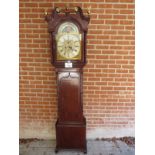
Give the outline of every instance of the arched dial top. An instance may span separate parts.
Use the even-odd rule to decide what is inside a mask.
[[[56,36],[56,40],[57,56],[57,60],[80,60],[81,58],[81,35],[78,28],[74,23],[70,22],[63,22],[59,27]]]
[[[61,24],[58,29],[58,33],[79,33],[79,29],[78,28],[74,23],[70,22],[65,22]]]

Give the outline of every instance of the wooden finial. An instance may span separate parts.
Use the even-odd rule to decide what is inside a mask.
[[[66,12],[69,8],[69,4],[67,2],[66,7]]]
[[[91,7],[90,5],[87,9],[87,14],[90,15]]]
[[[60,13],[60,8],[58,6],[56,9],[57,14],[58,13]]]
[[[75,12],[79,11],[78,10],[78,7],[74,7]]]
[[[48,14],[48,13],[45,9],[44,15],[47,16]]]

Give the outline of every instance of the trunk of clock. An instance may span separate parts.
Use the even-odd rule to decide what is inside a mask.
[[[86,121],[83,115],[82,96],[82,69],[57,69],[57,74],[58,94],[58,119],[56,123],[56,152],[60,149],[79,149],[84,150],[85,153],[86,151]]]

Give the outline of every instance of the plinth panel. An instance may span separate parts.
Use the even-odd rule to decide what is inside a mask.
[[[56,124],[56,132],[57,144],[56,148],[57,150],[62,149],[79,149],[85,152],[86,148],[86,126],[84,125],[78,124],[78,125],[76,124],[72,125],[64,124],[62,125]]]

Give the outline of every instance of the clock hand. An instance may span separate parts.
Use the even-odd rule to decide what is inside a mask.
[[[69,40],[69,34],[68,36],[68,42]]]

